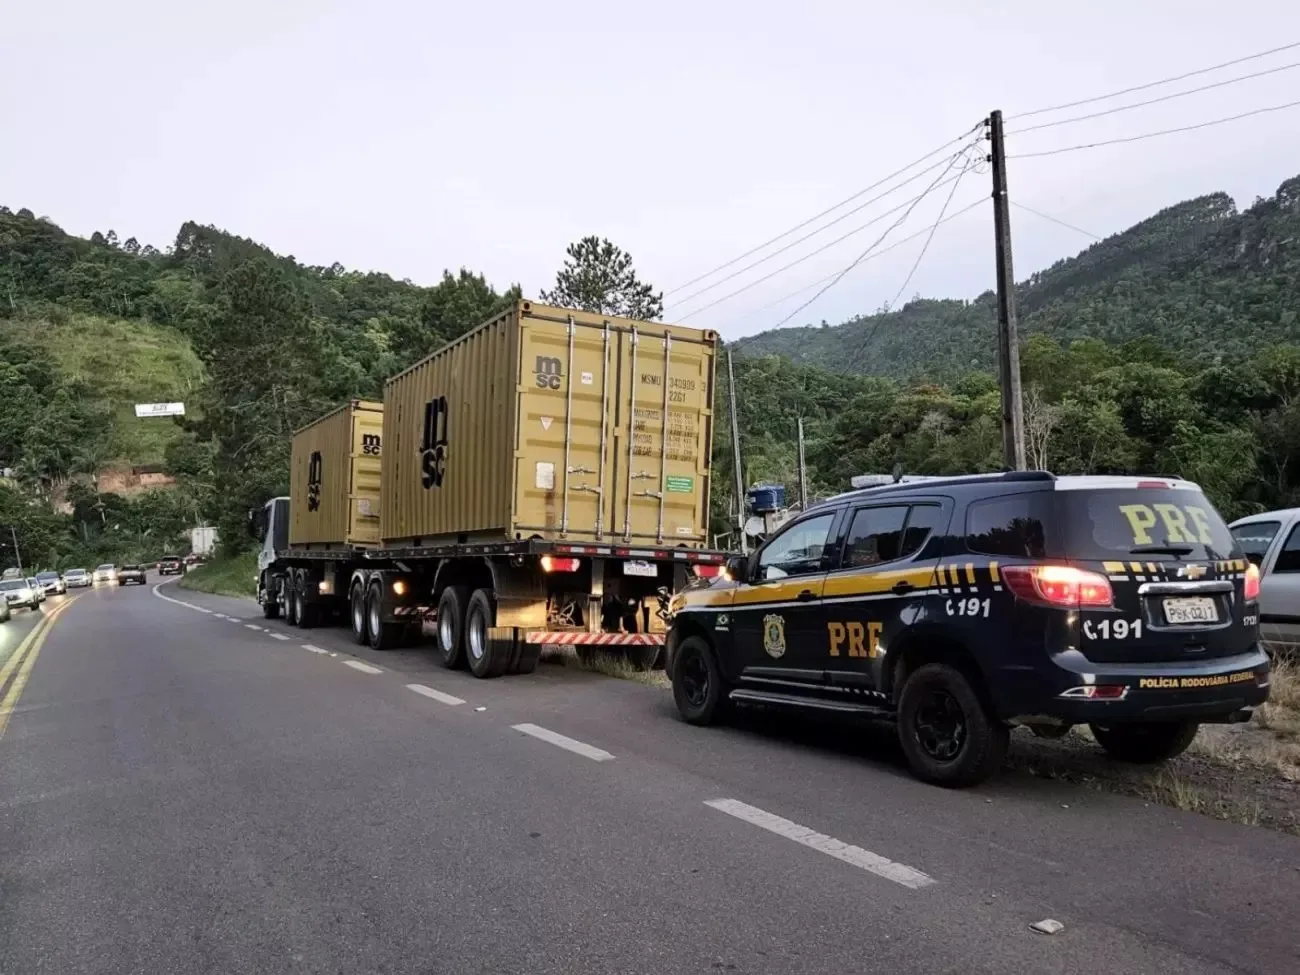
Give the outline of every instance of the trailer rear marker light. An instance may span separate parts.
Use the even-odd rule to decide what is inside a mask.
[[[421,684],[406,684],[407,689],[423,696],[447,705],[452,706],[460,705],[466,703],[464,700],[445,693]]]
[[[321,580],[318,584],[318,591],[323,594],[328,594],[332,592],[332,585],[330,580]]]
[[[392,582],[392,590],[395,595],[401,596],[406,594],[407,590],[407,583],[403,580],[399,579]]]
[[[539,739],[576,754],[598,762],[612,760],[615,756],[611,753],[533,724],[526,723],[512,726],[512,729]]]
[[[540,564],[543,571],[548,573],[555,572],[574,572],[580,567],[580,560],[576,558],[565,558],[552,556],[548,554],[540,557]]]
[[[381,669],[355,660],[344,661],[344,664],[356,670],[369,674],[379,674],[383,672]]]
[[[317,646],[309,644],[301,644],[302,648],[314,653],[321,654],[327,654],[330,653],[326,650]]]
[[[751,824],[909,888],[918,889],[936,883],[933,878],[906,865],[894,862],[865,849],[843,842],[734,799],[706,800],[705,805]]]

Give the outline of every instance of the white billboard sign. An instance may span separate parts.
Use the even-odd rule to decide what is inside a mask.
[[[185,415],[185,410],[183,402],[135,404],[135,415],[139,418]]]

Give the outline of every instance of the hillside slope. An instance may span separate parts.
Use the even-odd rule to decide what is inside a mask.
[[[1266,344],[1300,340],[1300,176],[1284,182],[1276,194],[1240,213],[1228,195],[1219,193],[1180,203],[1041,271],[1016,286],[1022,335],[1042,334],[1062,343],[1089,336],[1117,344],[1147,338],[1210,361],[1216,356],[1244,356]],[[737,341],[736,350],[751,355],[781,354],[797,362],[839,372],[890,375],[957,376],[973,368],[992,369],[996,350],[996,307],[990,291],[972,301],[918,299],[893,312],[857,317],[837,327],[808,327],[773,330]]]

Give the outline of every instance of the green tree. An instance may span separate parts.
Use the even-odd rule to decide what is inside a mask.
[[[566,262],[557,274],[555,288],[541,293],[542,300],[562,306],[576,308],[604,315],[612,315],[643,320],[656,320],[662,316],[664,296],[639,279],[634,269],[632,256],[606,239],[589,236],[568,245]]]

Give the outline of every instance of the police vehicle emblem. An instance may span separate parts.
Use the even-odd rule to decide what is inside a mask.
[[[1205,576],[1208,570],[1206,566],[1197,564],[1184,566],[1179,568],[1176,575],[1180,578],[1186,578],[1190,580],[1196,580]]]
[[[786,651],[784,624],[784,620],[782,616],[773,614],[763,617],[763,639],[765,651],[773,658],[780,658]]]

